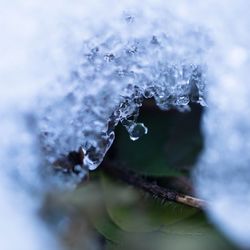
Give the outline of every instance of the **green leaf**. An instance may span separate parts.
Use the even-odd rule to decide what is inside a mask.
[[[208,222],[204,214],[200,211],[186,206],[173,203],[167,203],[167,205],[161,205],[157,202],[149,198],[143,200],[136,190],[132,190],[126,186],[111,180],[105,176],[101,176],[101,180],[104,198],[107,210],[108,226],[101,220],[104,225],[98,226],[101,233],[110,241],[107,245],[106,250],[117,249],[115,250],[135,249],[162,250],[169,249],[173,250],[186,249],[198,250],[203,249],[233,249],[233,246],[228,243]],[[120,192],[121,189],[126,189],[131,195],[133,192],[133,199],[125,199],[118,196],[115,192]]]
[[[105,176],[103,174],[102,179],[102,185],[104,193],[106,206],[109,215],[113,222],[123,230],[129,232],[152,232],[161,228],[164,226],[170,225],[178,222],[189,217],[194,214],[199,210],[182,205],[168,202],[164,205],[161,205],[160,202],[148,197],[147,200],[141,196],[140,197],[134,189],[133,192],[133,196],[138,198],[132,200],[129,202],[120,202],[120,200],[115,201],[114,199],[113,190],[117,190],[121,189],[121,185],[126,190],[127,186],[115,183]]]
[[[105,239],[117,244],[119,243],[121,244],[124,237],[125,237],[124,233],[119,227],[114,224],[107,214],[105,214],[101,217],[98,217],[92,220],[93,222],[93,224],[96,229]]]

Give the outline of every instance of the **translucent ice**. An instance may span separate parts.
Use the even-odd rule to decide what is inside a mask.
[[[181,110],[191,102],[203,103],[205,80],[202,72],[206,70],[201,58],[205,47],[209,47],[209,42],[202,32],[195,32],[186,24],[173,34],[169,30],[176,26],[173,17],[168,20],[155,18],[149,23],[146,31],[138,31],[142,21],[151,17],[136,15],[133,20],[128,22],[121,12],[120,24],[123,34],[114,29],[104,30],[101,34],[83,42],[78,63],[68,77],[57,83],[60,94],[54,92],[50,99],[47,94],[41,101],[39,124],[41,132],[41,142],[48,161],[52,163],[60,156],[77,149],[81,146],[86,153],[85,163],[89,169],[94,169],[98,166],[114,139],[113,130],[119,121],[124,124],[132,138],[137,139],[140,126],[135,124],[143,99],[153,97],[160,108],[164,110],[175,108]],[[197,47],[201,48],[197,54]],[[167,26],[161,25],[168,22]]]

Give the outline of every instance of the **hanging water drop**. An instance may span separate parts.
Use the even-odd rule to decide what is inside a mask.
[[[144,135],[147,134],[148,130],[143,123],[133,123],[128,129],[128,130],[130,137],[131,140],[135,141],[137,140]]]

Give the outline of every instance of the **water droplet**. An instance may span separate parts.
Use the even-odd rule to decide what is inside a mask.
[[[143,123],[134,123],[128,128],[129,136],[130,134],[130,139],[134,141],[137,140],[144,135],[147,134],[148,130]]]

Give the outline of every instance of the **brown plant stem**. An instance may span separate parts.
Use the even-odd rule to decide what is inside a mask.
[[[171,201],[187,205],[191,207],[199,208],[200,209],[204,208],[205,205],[205,201],[192,196],[187,195],[179,193],[173,190],[163,187],[160,186],[154,182],[150,181],[143,177],[137,174],[133,171],[126,168],[121,168],[113,165],[113,164],[109,162],[105,162],[102,166],[103,171],[108,174],[124,182],[140,189],[146,192],[151,194],[154,197],[158,198],[164,202],[167,201]]]

